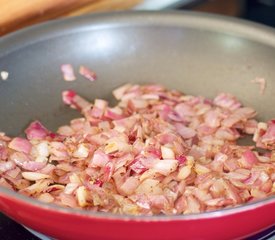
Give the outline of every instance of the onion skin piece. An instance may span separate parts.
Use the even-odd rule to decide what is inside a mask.
[[[30,153],[32,146],[30,142],[26,139],[18,137],[14,138],[9,144],[8,147],[14,150],[28,154]]]
[[[29,140],[37,139],[42,140],[40,139],[45,139],[49,132],[39,121],[35,121],[31,123],[25,131],[26,135]]]

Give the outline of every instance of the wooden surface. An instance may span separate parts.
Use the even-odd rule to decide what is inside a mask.
[[[199,4],[193,8],[191,9],[198,11],[213,13],[214,13],[231,16],[237,16],[241,15],[242,12],[244,7],[245,1],[243,0],[209,0]]]
[[[61,17],[70,16],[81,15],[90,12],[106,11],[117,10],[123,10],[131,8],[141,2],[143,0],[0,0],[0,36],[15,30],[37,23],[44,21]]]
[[[92,12],[122,10],[129,9],[146,0],[0,0],[0,36],[24,27],[52,19],[64,17],[81,15]],[[192,10],[216,13],[227,15],[236,16],[241,15],[245,0],[204,0],[190,7]]]
[[[75,16],[80,15],[91,12],[109,11],[118,10],[124,10],[129,9],[138,4],[142,2],[142,0],[100,0],[102,1],[97,1],[92,4],[89,4],[73,11],[66,13],[65,16]]]

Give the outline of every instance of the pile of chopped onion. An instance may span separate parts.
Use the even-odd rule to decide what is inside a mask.
[[[96,99],[93,104],[79,96],[73,91],[64,91],[62,95],[64,103],[80,111],[84,117],[72,120],[69,125],[61,126],[56,133],[51,132],[38,121],[33,122],[25,131],[26,138],[17,137],[11,138],[0,132],[0,185],[47,203],[52,203],[72,208],[79,208],[94,211],[136,215],[177,214],[197,213],[231,207],[261,199],[275,194],[275,119],[265,123],[254,120],[256,113],[252,108],[245,107],[232,95],[223,92],[212,100],[201,97],[185,95],[177,91],[170,91],[159,85],[135,85],[127,84],[113,91],[114,96],[120,102],[114,107],[109,106],[108,102],[102,99]],[[247,134],[253,135],[255,146],[239,146],[236,141]],[[266,149],[258,152],[256,147]]]

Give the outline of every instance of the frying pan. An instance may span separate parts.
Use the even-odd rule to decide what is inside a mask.
[[[88,99],[101,98],[111,100],[111,89],[128,82],[139,83],[156,82],[173,89],[177,89],[186,93],[211,97],[222,91],[230,92],[235,95],[246,105],[254,107],[258,111],[260,120],[268,120],[275,116],[274,106],[275,100],[275,30],[253,23],[218,16],[186,12],[133,12],[93,15],[51,22],[30,28],[0,39],[0,70],[9,72],[8,81],[0,81],[0,130],[12,136],[22,133],[22,131],[31,120],[38,119],[51,130],[77,116],[77,113],[63,106],[60,95],[64,89],[74,89]],[[64,208],[45,204],[10,191],[0,187],[0,210],[17,221],[35,230],[59,239],[228,239],[241,238],[260,231],[275,224],[275,200],[274,196],[264,200],[238,207],[205,213],[180,216],[168,216],[138,217],[96,213]],[[60,66],[64,63],[70,63],[77,67],[84,64],[97,72],[98,80],[92,83],[80,78],[74,82],[64,82],[60,73]],[[258,86],[249,82],[256,77],[264,77],[268,83],[263,96],[259,94]]]

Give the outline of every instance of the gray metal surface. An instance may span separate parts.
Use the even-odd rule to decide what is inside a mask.
[[[19,32],[0,39],[0,71],[9,71],[9,80],[0,82],[0,130],[12,135],[18,134],[31,120],[39,119],[48,127],[53,130],[59,125],[65,123],[70,119],[77,116],[77,113],[63,106],[61,99],[61,91],[67,89],[74,89],[88,99],[101,98],[111,99],[111,89],[127,82],[155,82],[163,84],[170,88],[178,89],[186,93],[201,95],[212,97],[216,94],[223,91],[235,94],[247,105],[253,106],[259,113],[259,118],[265,120],[275,117],[275,30],[259,25],[221,17],[183,12],[139,12],[100,15],[93,15],[49,23]],[[72,63],[76,69],[82,64],[91,68],[97,72],[98,80],[92,83],[79,76],[76,82],[65,82],[62,78],[59,67],[63,63]],[[267,88],[263,96],[259,95],[259,87],[249,81],[257,77],[264,77],[267,82]]]

